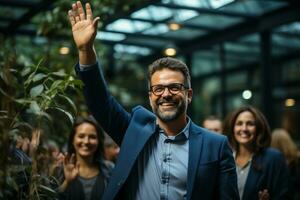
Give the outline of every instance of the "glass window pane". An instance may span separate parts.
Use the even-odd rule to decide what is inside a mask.
[[[194,93],[193,100],[193,109],[196,111],[192,114],[194,114],[195,120],[197,120],[200,124],[203,119],[204,116],[208,116],[212,114],[219,114],[220,110],[220,104],[218,107],[217,104],[219,98],[221,85],[220,79],[218,78],[212,77],[214,78],[210,78],[198,80],[193,82],[192,84]]]
[[[258,15],[262,15],[263,14],[287,5],[288,5],[286,2],[282,1],[235,1],[234,3],[228,4],[221,8],[220,9],[220,10],[236,12],[240,12],[250,14]]]
[[[194,53],[193,52],[192,61],[192,71],[191,69],[192,76],[196,77],[199,76],[213,72],[220,70],[220,66],[221,66],[218,52],[217,48],[213,48],[209,50],[205,50],[197,51]]]

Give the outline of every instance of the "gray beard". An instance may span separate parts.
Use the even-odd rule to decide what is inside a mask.
[[[166,122],[170,122],[175,120],[179,118],[179,117],[182,113],[186,112],[187,108],[186,102],[182,101],[176,108],[175,110],[170,113],[171,112],[165,113],[164,113],[159,110],[159,106],[157,104],[155,108],[153,108],[153,111],[155,114],[161,121]]]

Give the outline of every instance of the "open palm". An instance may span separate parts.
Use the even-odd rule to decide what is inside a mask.
[[[73,37],[77,47],[80,50],[84,50],[92,47],[93,43],[97,33],[97,24],[99,20],[99,17],[93,19],[93,16],[91,7],[89,3],[86,4],[86,11],[85,13],[81,3],[81,2],[78,1],[77,3],[72,5],[72,10],[69,10],[68,15],[72,28]]]
[[[77,163],[76,165],[75,156],[73,153],[70,157],[69,155],[65,156],[63,165],[64,167],[64,172],[65,180],[67,180],[67,182],[70,182],[76,178],[79,172],[79,166]]]

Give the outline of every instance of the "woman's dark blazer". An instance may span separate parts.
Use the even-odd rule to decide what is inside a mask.
[[[258,155],[254,156],[252,162],[248,176],[246,182],[243,196],[241,200],[253,200],[258,199],[258,193],[262,190],[267,189],[271,200],[284,200],[289,199],[288,194],[288,171],[285,159],[283,155],[279,151],[272,148],[264,148]]]
[[[112,166],[106,163],[105,161],[101,160],[99,163],[100,172],[97,177],[96,181],[92,189],[92,193],[91,198],[90,200],[100,200],[108,183],[108,180],[110,176],[112,170]],[[85,200],[84,189],[83,191],[83,186],[78,177],[77,177],[69,184],[65,191],[59,194],[59,199],[62,200]]]

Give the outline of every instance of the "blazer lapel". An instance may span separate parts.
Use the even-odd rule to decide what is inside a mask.
[[[256,194],[252,194],[256,192],[255,187],[259,187],[261,179],[260,181],[260,179],[262,175],[262,169],[258,169],[258,168],[253,166],[253,162],[255,162],[255,165],[258,166],[262,166],[261,160],[260,157],[256,157],[258,158],[253,158],[248,175],[246,180],[245,189],[242,198],[242,200],[246,200],[257,199],[253,196],[256,195],[258,200],[258,193]]]
[[[189,155],[188,168],[187,187],[187,199],[191,199],[194,183],[198,167],[202,149],[203,138],[201,134],[199,134],[199,130],[195,130],[195,126],[192,122],[190,129],[189,140]]]
[[[108,185],[107,190],[104,195],[104,199],[107,198],[107,199],[113,199],[112,194],[116,195],[121,187],[125,182],[139,154],[142,150],[148,140],[155,131],[155,123],[149,123],[142,128],[137,129],[135,126],[128,128],[127,133],[139,131],[139,134],[132,134],[125,138],[121,146],[121,150],[118,159],[111,178]],[[108,196],[106,195],[110,195],[110,198]]]

